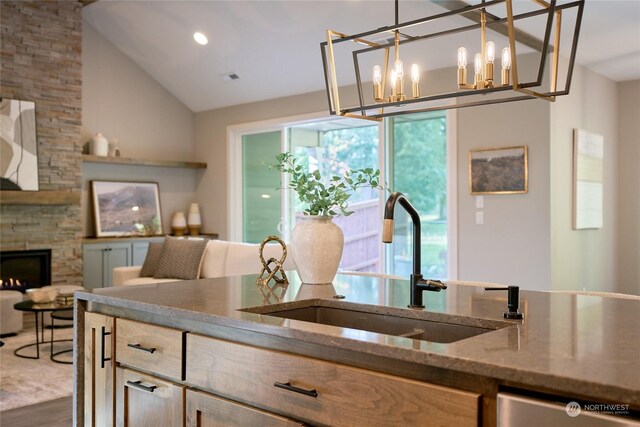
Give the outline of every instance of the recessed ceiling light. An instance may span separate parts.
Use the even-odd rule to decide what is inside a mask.
[[[199,44],[201,45],[205,45],[209,42],[208,41],[207,37],[203,34],[199,32],[195,32],[193,36],[195,41]]]

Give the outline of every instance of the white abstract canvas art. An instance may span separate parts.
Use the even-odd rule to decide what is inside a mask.
[[[35,121],[35,102],[16,100],[1,98],[0,103],[0,163],[1,181],[0,190],[19,190],[38,191],[38,171],[37,148]]]

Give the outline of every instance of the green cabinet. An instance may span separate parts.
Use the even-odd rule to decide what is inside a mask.
[[[165,237],[150,237],[144,238],[124,239],[118,242],[92,243],[83,243],[83,277],[84,287],[91,289],[112,286],[112,274],[115,267],[143,265],[148,249],[149,242],[162,242]]]
[[[88,289],[98,288],[112,286],[112,274],[113,268],[123,266],[130,266],[132,258],[132,243],[106,243],[102,244],[83,244],[83,286]]]
[[[139,241],[132,243],[132,265],[143,265],[147,254],[150,241],[154,240],[148,241]],[[162,239],[158,239],[158,241],[162,241]]]
[[[86,238],[82,246],[83,248],[83,277],[84,287],[90,289],[112,286],[112,276],[114,267],[132,266],[143,265],[148,251],[149,242],[160,242],[164,241],[164,236],[157,237],[149,237],[121,238],[117,241],[107,242],[102,242],[98,239]],[[186,239],[191,238],[203,238],[208,239],[217,238],[217,235],[203,235],[201,236],[187,236],[181,237]]]

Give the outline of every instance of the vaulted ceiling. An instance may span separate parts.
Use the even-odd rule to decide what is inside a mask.
[[[84,19],[189,108],[195,112],[232,105],[320,90],[325,88],[319,44],[326,37],[325,30],[330,29],[351,34],[394,24],[394,5],[392,0],[376,1],[357,0],[241,1],[134,1],[100,0],[83,8]],[[640,0],[587,0],[576,62],[615,81],[640,79]],[[403,22],[445,11],[460,0],[429,1],[425,0],[401,0],[399,21]],[[430,59],[430,68],[439,68],[454,64],[457,46],[445,44]],[[192,40],[195,31],[206,34],[210,42],[205,46],[198,45]],[[222,78],[229,73],[236,73],[240,79],[228,81]]]

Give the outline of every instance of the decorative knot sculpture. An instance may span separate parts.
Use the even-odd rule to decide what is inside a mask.
[[[277,302],[281,302],[289,284],[289,281],[283,268],[283,264],[287,256],[287,249],[285,243],[279,237],[271,235],[265,238],[262,242],[259,248],[259,254],[260,260],[263,266],[256,283],[263,296],[263,304]],[[276,241],[282,246],[283,252],[280,260],[272,257],[265,261],[263,253],[265,245],[272,241]],[[270,301],[273,297],[277,301]]]

